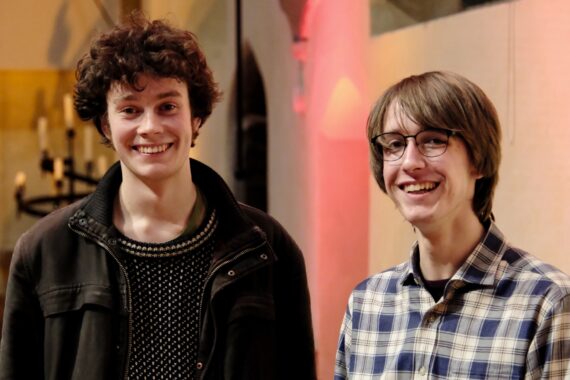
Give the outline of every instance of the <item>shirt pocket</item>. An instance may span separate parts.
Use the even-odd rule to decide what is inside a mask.
[[[83,284],[63,287],[53,288],[40,294],[39,299],[44,317],[44,371],[49,379],[108,379],[115,370],[117,354],[121,348],[125,346],[126,336],[117,323],[117,316],[112,289],[101,285],[91,284]]]
[[[54,317],[60,314],[88,309],[97,309],[101,308],[109,311],[115,309],[116,305],[116,301],[110,288],[105,286],[93,284],[83,284],[71,286],[62,287],[51,289],[39,295],[40,304],[45,318]]]
[[[506,379],[519,379],[525,377],[521,367],[518,367],[512,363],[508,363],[506,359],[504,363],[493,362],[465,363],[461,366],[455,365],[451,365],[450,371],[450,378],[455,379],[467,379],[471,380],[480,379],[495,379],[499,380]]]

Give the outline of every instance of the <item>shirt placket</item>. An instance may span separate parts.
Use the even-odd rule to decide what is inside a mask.
[[[422,308],[426,310],[422,315],[422,320],[416,335],[416,340],[415,371],[412,378],[420,380],[429,378],[430,368],[430,362],[433,357],[438,334],[438,328],[441,315],[443,311],[443,303],[438,303],[434,304],[433,299],[425,289],[421,289],[419,292]]]

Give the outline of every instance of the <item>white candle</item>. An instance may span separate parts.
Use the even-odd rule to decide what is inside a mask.
[[[84,129],[84,158],[86,162],[92,162],[93,160],[93,127],[90,125],[86,125]]]
[[[63,160],[62,158],[55,158],[54,161],[54,170],[53,172],[55,181],[62,181],[64,173],[64,169]]]
[[[26,179],[26,175],[24,172],[20,171],[16,173],[15,182],[17,189],[22,189],[25,187]]]
[[[39,117],[38,120],[38,133],[40,152],[44,152],[48,150],[48,144],[47,123],[47,118],[45,117]]]
[[[72,129],[73,127],[73,99],[71,94],[67,93],[64,96],[63,100],[64,110],[64,119],[65,125],[67,129]]]
[[[102,177],[104,175],[108,168],[107,160],[106,156],[99,156],[97,159],[97,173],[99,177]]]

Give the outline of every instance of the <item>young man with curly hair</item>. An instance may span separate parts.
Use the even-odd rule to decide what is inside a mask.
[[[314,352],[308,289],[302,253],[284,229],[265,213],[237,202],[222,179],[211,168],[187,156],[220,94],[193,34],[134,14],[129,21],[98,37],[76,68],[75,107],[82,120],[92,120],[103,138],[116,152],[119,160],[101,180],[93,194],[42,219],[19,239],[14,253],[8,285],[0,357],[0,378],[5,379],[264,379],[315,379]]]

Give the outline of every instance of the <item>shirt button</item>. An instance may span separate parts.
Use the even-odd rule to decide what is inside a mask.
[[[227,275],[231,277],[235,276],[235,274],[236,274],[234,270],[229,270],[227,273]]]
[[[196,369],[201,370],[203,367],[203,363],[201,362],[197,362],[196,365]]]
[[[425,367],[422,366],[419,371],[420,376],[424,376],[426,375],[426,371]]]
[[[262,260],[267,260],[268,258],[267,254],[261,254],[260,257]]]

